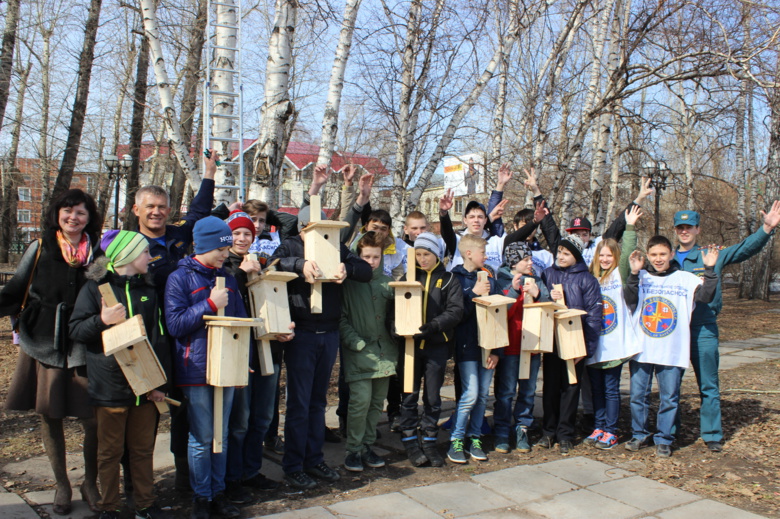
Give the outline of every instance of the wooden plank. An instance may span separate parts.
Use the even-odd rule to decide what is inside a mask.
[[[222,315],[212,316],[208,315],[204,315],[203,318],[206,321],[226,321],[245,322],[249,323],[256,324],[256,318],[246,318],[226,316]],[[231,324],[227,326],[232,326]]]
[[[141,396],[165,384],[166,378],[164,371],[147,338],[143,337],[140,341],[113,354],[134,394]],[[126,322],[136,320],[134,318]]]
[[[567,370],[568,374],[569,384],[576,384],[578,380],[576,375],[575,366],[575,361],[569,358],[566,362]]]
[[[556,302],[565,306],[566,306],[565,297],[562,284],[554,284],[553,286],[553,290],[556,290],[561,292],[562,296],[561,298],[555,301]]]
[[[156,406],[158,411],[161,415],[167,412],[168,412],[168,408],[165,402],[162,402],[154,401],[155,406]]]
[[[141,314],[136,316],[114,325],[102,332],[103,347],[105,356],[115,354],[146,339],[146,331]]]
[[[181,402],[174,399],[166,396],[165,398],[165,402],[166,402],[170,405],[176,406],[177,407],[181,406]]]
[[[109,283],[105,283],[98,286],[99,291],[106,303],[106,305],[110,307],[120,303],[119,302],[114,293]]]
[[[413,246],[407,247],[407,281],[416,281],[416,252]],[[412,272],[410,277],[409,272]]]
[[[414,285],[402,287],[396,286],[394,299],[395,307],[395,318],[396,334],[403,336],[411,336],[419,333],[419,329],[422,324],[423,292],[421,284],[415,282]]]
[[[405,341],[405,349],[403,383],[403,393],[412,393],[414,385],[414,354],[415,346],[413,337],[407,337]]]
[[[261,375],[266,376],[273,374],[274,370],[270,340],[264,339],[257,341],[257,346]]]
[[[312,314],[322,314],[323,288],[323,284],[321,281],[317,281],[311,285],[311,299],[310,301]]]
[[[526,380],[530,378],[530,372],[531,360],[532,356],[530,351],[525,350],[521,350],[520,355],[519,371],[518,375],[518,379]]]
[[[221,453],[223,449],[223,419],[222,421],[224,399],[223,388],[215,386],[214,390],[213,442],[213,453]],[[225,277],[216,277],[216,289],[225,289]],[[212,345],[210,339],[208,345],[209,352],[208,361],[211,362],[211,355]],[[218,310],[218,316],[224,316],[224,307]]]

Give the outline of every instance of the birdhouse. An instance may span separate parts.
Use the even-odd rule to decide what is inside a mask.
[[[479,345],[484,349],[492,349],[505,347],[509,345],[508,324],[507,318],[508,306],[516,302],[515,299],[501,295],[488,295],[473,299],[476,306],[476,317],[478,326],[479,338]]]
[[[127,320],[117,324],[104,331],[102,335],[105,356],[114,355],[133,392],[138,396],[143,395],[165,384],[166,380],[165,373],[147,337],[142,315],[137,315]]]
[[[249,356],[249,348],[251,340],[251,329],[262,324],[262,319],[228,317],[222,316],[204,316],[207,328],[208,350],[207,360],[206,383],[212,386],[223,387],[246,386],[248,382]]]
[[[526,379],[530,377],[531,353],[549,353],[554,352],[555,311],[566,307],[555,302],[542,302],[540,303],[531,303],[524,305],[523,312],[521,348],[518,379]]]
[[[570,384],[577,383],[577,379],[574,360],[587,355],[581,316],[588,313],[582,310],[572,309],[566,308],[555,312],[555,338],[558,349],[558,355],[561,359],[566,361],[569,380]],[[552,287],[563,293],[563,289],[562,285],[557,284]],[[557,301],[565,306],[565,299],[563,298]]]
[[[258,344],[258,352],[261,372],[263,376],[272,374],[274,370],[271,354],[270,340],[278,335],[290,333],[291,318],[287,293],[287,282],[297,278],[298,274],[278,271],[264,271],[246,284],[248,290],[252,316],[262,319],[262,324],[255,328],[255,338]]]
[[[321,208],[319,195],[313,195],[310,200],[310,222],[301,232],[304,244],[304,259],[315,262],[319,270],[316,282],[312,285],[311,304],[312,313],[322,313],[322,282],[335,281],[339,273],[339,266],[341,262],[340,241],[340,229],[350,226],[347,222],[321,220]]]
[[[403,388],[404,393],[411,393],[413,389],[414,359],[414,335],[419,333],[419,329],[422,324],[423,307],[423,288],[421,283],[417,281],[408,281],[408,279],[416,279],[416,263],[415,250],[410,246],[407,250],[407,281],[390,282],[389,286],[395,289],[394,305],[395,309],[395,319],[396,333],[405,337],[404,377]]]

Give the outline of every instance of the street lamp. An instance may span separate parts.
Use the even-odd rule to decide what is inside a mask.
[[[114,155],[108,155],[104,157],[104,162],[109,171],[108,174],[110,179],[115,177],[115,204],[114,225],[114,229],[118,229],[119,196],[120,192],[120,179],[127,174],[132,164],[132,157],[126,153],[120,158]]]
[[[658,161],[647,161],[643,166],[644,174],[651,179],[651,186],[655,188],[655,235],[659,235],[660,221],[660,201],[661,193],[667,188],[667,181],[671,174],[671,172],[664,160]]]

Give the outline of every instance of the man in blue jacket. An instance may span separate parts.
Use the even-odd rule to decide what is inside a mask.
[[[697,304],[692,314],[691,327],[691,360],[699,387],[701,400],[700,417],[700,429],[702,438],[711,451],[719,453],[722,449],[723,433],[722,429],[718,372],[719,361],[717,316],[722,308],[722,290],[719,282],[713,301],[707,304]],[[722,280],[722,271],[728,265],[743,262],[758,253],[768,242],[771,234],[780,222],[780,202],[775,201],[768,213],[761,211],[764,222],[762,227],[739,243],[726,248],[721,251],[715,267],[718,277]],[[674,217],[675,230],[679,244],[674,257],[684,270],[702,276],[704,272],[703,258],[696,241],[699,232],[700,214],[694,211],[687,210],[677,212]]]

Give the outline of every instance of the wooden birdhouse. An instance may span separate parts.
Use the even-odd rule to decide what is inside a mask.
[[[255,338],[257,342],[261,373],[265,376],[272,374],[274,370],[271,352],[270,341],[278,335],[290,333],[291,319],[287,289],[287,283],[299,276],[294,273],[269,270],[263,272],[247,283],[252,316],[262,319],[262,324],[255,328]]]
[[[310,200],[310,223],[301,231],[304,243],[304,256],[306,260],[314,261],[319,269],[317,280],[312,286],[311,307],[312,313],[322,313],[322,283],[335,281],[339,273],[339,266],[341,262],[340,243],[340,230],[350,225],[346,222],[321,220],[321,208],[319,195],[313,195]]]
[[[572,385],[577,382],[574,359],[586,356],[587,354],[584,337],[584,333],[581,316],[587,314],[586,311],[566,308],[555,313],[555,338],[558,350],[558,355],[561,359],[566,361],[569,381]],[[563,292],[562,285],[554,285],[554,289]],[[565,305],[565,298],[558,301]]]
[[[487,365],[487,357],[493,349],[509,346],[508,321],[508,306],[516,302],[515,299],[501,295],[488,295],[473,299],[476,306],[476,317],[478,326],[479,342],[483,355],[483,366]]]
[[[165,384],[167,379],[164,371],[148,339],[142,315],[136,315],[131,318],[110,327],[102,333],[104,352],[106,356],[113,355],[135,395],[141,396]],[[109,284],[99,285],[99,290],[107,306],[113,306],[119,303]],[[164,405],[158,407],[163,413],[167,410]]]
[[[552,302],[542,302],[540,303],[532,303],[524,305],[523,312],[521,348],[519,374],[518,379],[528,379],[530,375],[530,358],[532,353],[550,353],[554,351],[555,310],[565,309],[565,306]]]
[[[414,358],[414,335],[420,332],[419,328],[422,324],[423,286],[419,281],[402,281],[390,282],[389,286],[395,289],[394,303],[395,307],[395,325],[397,334],[405,337],[404,381],[403,386],[403,391],[410,394],[413,390]],[[407,250],[407,279],[416,279],[416,263],[415,250],[410,246]]]

